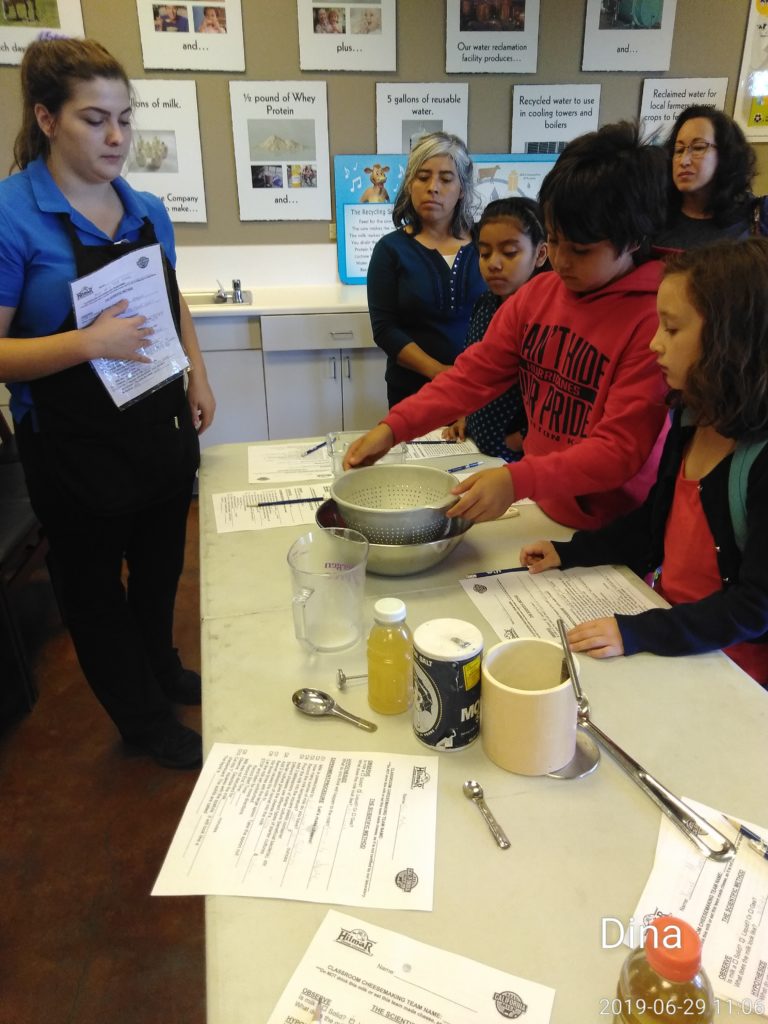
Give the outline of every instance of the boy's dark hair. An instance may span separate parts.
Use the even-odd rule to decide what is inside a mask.
[[[751,184],[756,172],[756,157],[741,128],[731,117],[711,106],[695,105],[684,109],[676,119],[665,144],[669,162],[669,209],[671,213],[680,209],[683,196],[674,185],[671,174],[672,154],[679,131],[686,122],[695,118],[704,118],[710,121],[714,130],[717,160],[716,170],[713,178],[709,209],[716,224],[725,225],[733,222],[734,216],[739,214],[743,205],[751,199]]]
[[[686,275],[689,300],[704,320],[701,333],[701,355],[687,375],[684,401],[695,413],[700,423],[713,426],[723,436],[737,439],[747,435],[768,433],[768,243],[768,238],[755,237],[739,241],[725,241],[672,256],[666,262],[665,275],[682,274]]]
[[[556,230],[570,241],[583,244],[609,240],[619,253],[636,245],[635,262],[641,261],[649,252],[652,239],[665,224],[668,169],[664,151],[661,147],[641,143],[638,125],[630,122],[618,122],[578,137],[568,144],[544,180],[539,195],[548,228]]]
[[[535,248],[545,241],[546,233],[543,224],[543,217],[539,203],[527,197],[506,197],[489,202],[482,213],[476,228],[476,237],[479,237],[480,230],[487,223],[492,222],[505,218],[513,218],[518,221],[525,234],[529,237]]]

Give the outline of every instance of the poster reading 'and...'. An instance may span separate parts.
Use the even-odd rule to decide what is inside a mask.
[[[473,73],[535,73],[537,69],[538,45],[539,0],[498,0],[494,3],[483,0],[446,0],[446,71],[464,74]]]
[[[733,118],[741,125],[749,142],[768,142],[768,0],[749,0],[749,14]]]
[[[145,69],[212,70],[245,71],[241,0],[221,0],[213,5],[190,3],[177,5],[154,3],[150,0],[136,0],[144,65]]]
[[[240,215],[240,220],[330,220],[330,185],[326,82],[302,82],[280,81],[251,82],[231,81],[229,85]]]
[[[587,0],[582,70],[634,71],[651,70],[665,71],[669,69],[677,0],[613,0],[609,3],[599,0]]]
[[[196,87],[195,81],[167,81],[142,79],[131,82],[134,95],[134,123],[131,148],[122,173],[134,188],[152,193],[160,197],[174,222],[206,222],[206,208],[201,153]]]
[[[68,36],[84,36],[84,28],[80,0],[0,0],[1,5],[0,28],[0,64],[20,65],[26,47],[45,29]]]
[[[433,132],[442,131],[457,135],[466,143],[468,118],[468,85],[464,83],[418,83],[400,84],[376,83],[377,149],[379,153],[409,153],[422,137]]]
[[[396,71],[396,0],[356,0],[339,4],[318,4],[313,0],[297,0],[297,11],[301,70],[376,71]]]
[[[518,153],[545,154],[559,154],[569,141],[580,135],[598,129],[601,85],[571,85],[514,86],[511,151]]]
[[[712,106],[719,110],[724,110],[728,79],[724,78],[700,78],[670,79],[644,79],[640,114],[644,137],[660,141],[665,140],[672,125],[682,111],[691,106],[696,105]]]

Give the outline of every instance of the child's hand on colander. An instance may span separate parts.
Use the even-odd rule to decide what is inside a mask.
[[[515,499],[514,487],[510,473],[505,466],[475,473],[452,489],[453,494],[461,495],[460,500],[446,513],[449,518],[460,516],[474,522],[490,521],[499,518]]]
[[[376,426],[362,437],[352,443],[344,456],[343,465],[343,470],[363,466],[370,466],[389,451],[394,443],[394,436],[391,429],[383,423]]]

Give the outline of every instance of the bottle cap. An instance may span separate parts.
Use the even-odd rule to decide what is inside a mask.
[[[646,932],[645,949],[648,962],[653,970],[667,980],[680,982],[691,981],[701,968],[701,939],[693,927],[681,919],[671,916],[664,916],[656,919]]]
[[[374,617],[376,621],[382,624],[396,623],[405,620],[406,614],[406,606],[402,600],[395,598],[383,598],[376,601],[374,608]]]

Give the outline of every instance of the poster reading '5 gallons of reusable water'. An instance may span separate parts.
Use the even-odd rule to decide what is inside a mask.
[[[250,82],[234,81],[229,83],[240,215],[240,220],[330,220],[330,187],[326,82],[302,82],[280,81]]]
[[[84,36],[82,12],[79,0],[0,0],[0,64],[20,65],[26,47],[44,30],[71,36]]]

